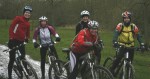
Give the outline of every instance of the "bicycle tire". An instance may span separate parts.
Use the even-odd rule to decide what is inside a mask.
[[[53,61],[49,68],[49,73],[48,71],[49,79],[67,79],[68,75],[68,73],[67,69],[64,65],[64,62],[60,60],[57,60]]]
[[[135,72],[134,68],[132,64],[128,62],[125,67],[125,73],[126,71],[125,75],[125,79],[135,79]],[[123,74],[123,70],[120,71],[122,71],[120,75],[119,79],[122,79]],[[130,70],[131,71],[128,70],[129,68]],[[130,73],[129,74],[129,72],[130,72]]]
[[[94,66],[94,70],[96,78],[97,79],[114,79],[114,78],[112,74],[107,68],[100,66]]]
[[[112,66],[114,59],[113,57],[108,57],[104,62],[103,66],[107,68],[110,68]]]
[[[82,78],[83,79],[93,79],[91,69],[89,66],[89,65],[84,64],[84,65],[80,70],[80,74]],[[79,75],[79,77],[80,77],[80,76]]]
[[[16,74],[17,75],[19,79],[22,79],[23,77],[23,72],[22,74],[21,69],[18,68],[17,65],[13,65],[13,69]]]
[[[27,71],[28,75],[28,76],[25,77],[28,79],[38,79],[37,72],[36,74],[35,70],[30,63],[26,60],[22,60],[23,63],[26,63],[27,67],[26,71]],[[28,69],[29,70],[27,70],[27,69]]]

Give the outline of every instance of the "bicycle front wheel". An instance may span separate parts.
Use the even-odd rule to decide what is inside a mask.
[[[13,65],[13,69],[16,74],[17,75],[19,79],[22,79],[23,78],[23,74],[21,68],[20,69],[17,65]]]
[[[113,57],[108,57],[104,62],[103,66],[107,68],[110,68],[112,66],[114,59]]]
[[[25,62],[26,66],[26,70],[28,74],[28,75],[25,76],[29,79],[38,79],[37,72],[36,74],[35,70],[30,63],[26,60],[22,60],[24,64]]]
[[[135,72],[134,68],[132,64],[128,62],[124,68],[124,70],[122,66],[122,71],[120,75],[120,79],[135,79]]]
[[[68,75],[68,73],[67,69],[64,65],[64,62],[60,60],[57,60],[53,61],[49,68],[49,74],[48,72],[49,76],[49,79],[67,79]]]
[[[94,69],[95,78],[98,79],[114,79],[114,78],[111,72],[107,69],[101,66],[95,66]]]

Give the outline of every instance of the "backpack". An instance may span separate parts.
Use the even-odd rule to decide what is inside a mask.
[[[131,31],[134,36],[135,32],[134,30],[136,29],[134,29],[135,25],[133,24],[131,24],[131,29],[130,33]],[[123,32],[124,26],[123,24],[119,25],[121,26],[121,31],[120,29],[119,34],[122,34],[120,33],[125,32],[124,30]]]
[[[119,25],[118,23],[116,30],[118,30],[119,31],[118,42],[130,44],[133,42],[134,42],[135,37],[138,32],[138,29],[135,28],[137,28],[135,24],[132,23],[130,26],[126,27],[121,23]]]

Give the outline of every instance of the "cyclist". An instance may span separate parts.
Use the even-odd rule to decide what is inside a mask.
[[[23,10],[23,16],[16,16],[13,20],[9,28],[9,38],[8,47],[11,49],[16,46],[22,44],[24,42],[28,42],[28,41],[30,34],[30,25],[29,20],[31,16],[32,8],[29,6],[25,6]],[[11,79],[12,70],[13,64],[15,60],[15,50],[13,50],[9,52],[9,58],[10,58],[8,66],[8,79]],[[21,46],[20,48],[19,46],[19,49],[21,53],[22,56],[21,57],[23,60],[25,57],[25,46]]]
[[[85,10],[84,10],[80,13],[81,21],[77,24],[76,29],[76,36],[80,31],[81,30],[85,28],[88,28],[88,22],[90,21],[90,17],[89,19],[90,15],[89,11]],[[97,48],[96,51],[98,52],[96,56],[97,56],[98,64],[100,64],[101,55],[101,51],[102,49],[101,48]],[[103,44],[102,40],[99,40],[100,45],[102,46]],[[100,38],[100,37],[99,36],[99,38]]]
[[[90,17],[89,19],[90,15],[89,11],[85,10],[83,10],[80,14],[81,20],[76,26],[76,36],[80,31],[81,30],[85,28],[88,28],[88,22],[90,21]]]
[[[138,27],[133,23],[131,23],[131,13],[127,11],[126,11],[122,13],[123,22],[118,24],[116,27],[114,34],[113,41],[113,45],[115,48],[121,45],[126,46],[121,48],[120,49],[118,55],[116,57],[115,61],[113,63],[112,68],[111,66],[110,70],[114,75],[114,71],[116,67],[119,63],[122,58],[123,58],[124,54],[127,50],[124,48],[129,47],[134,47],[134,43],[135,37],[136,37],[138,41],[142,48],[143,50],[144,46],[144,43],[142,41],[141,36],[140,36]],[[129,58],[132,62],[133,61],[134,53],[134,48],[132,49],[128,49],[129,53]]]
[[[72,68],[71,72],[72,71],[69,77],[69,79],[76,79],[76,77],[78,73],[78,64],[82,62],[82,60],[79,60],[79,58],[88,52],[91,48],[92,47],[96,45],[97,44],[98,36],[98,29],[99,25],[97,21],[90,21],[88,24],[88,28],[82,29],[74,39],[72,44],[71,45],[70,59],[71,63],[71,70]],[[96,51],[95,54],[97,53]]]
[[[39,22],[40,24],[35,30],[33,38],[34,47],[36,48],[40,46],[39,45],[37,42],[37,38],[39,38],[39,42],[41,46],[42,45],[41,49],[40,47],[41,61],[41,67],[42,77],[40,78],[45,79],[45,65],[46,53],[48,49],[49,46],[52,52],[54,52],[54,53],[57,59],[58,57],[56,50],[54,46],[54,43],[52,39],[51,38],[51,34],[56,37],[56,41],[59,42],[61,39],[58,34],[52,26],[48,25],[48,18],[46,16],[42,16],[39,18]]]

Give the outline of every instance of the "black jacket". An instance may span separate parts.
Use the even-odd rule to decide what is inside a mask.
[[[88,28],[88,22],[81,21],[77,24],[76,29],[76,34],[74,35],[77,35],[80,31],[81,30],[85,28]]]

